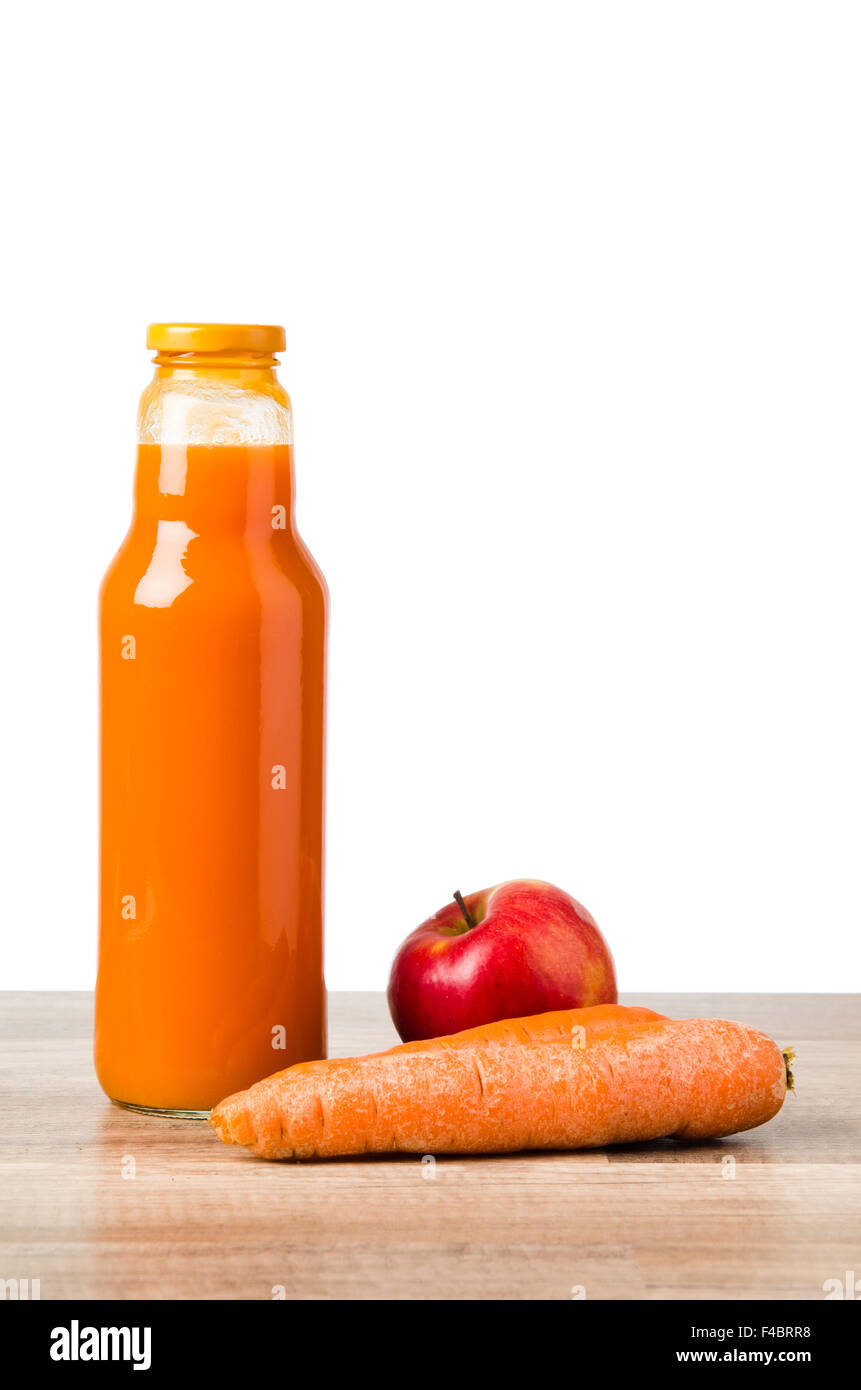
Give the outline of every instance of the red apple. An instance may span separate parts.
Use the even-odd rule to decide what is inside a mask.
[[[516,879],[451,902],[406,937],[393,962],[388,991],[389,1008],[398,1033],[404,1041],[434,1037],[501,1019],[563,1009],[618,1002],[613,958],[599,928],[587,910],[571,896],[547,882]]]

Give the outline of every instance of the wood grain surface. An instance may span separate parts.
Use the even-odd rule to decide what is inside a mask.
[[[694,1146],[666,1142],[589,1152],[439,1159],[431,1164],[409,1156],[293,1165],[265,1163],[219,1143],[206,1124],[141,1117],[110,1104],[99,1090],[90,1061],[92,1000],[88,994],[0,994],[0,1162],[0,1279],[39,1279],[42,1299],[73,1298],[338,1299],[822,1299],[824,1282],[861,1268],[861,996],[651,995],[624,998],[675,1016],[724,1016],[757,1026],[796,1050],[796,1090],[773,1123],[736,1138]],[[330,995],[331,1055],[374,1050],[396,1041],[382,994]]]

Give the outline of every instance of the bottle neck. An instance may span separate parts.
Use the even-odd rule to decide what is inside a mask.
[[[277,359],[268,353],[231,351],[219,352],[161,352],[156,356],[153,378],[141,397],[138,415],[138,443],[166,446],[200,445],[292,445],[292,414],[289,396],[276,377]]]
[[[135,516],[137,523],[180,523],[194,536],[232,534],[264,540],[294,535],[294,487],[292,447],[288,445],[157,445],[139,444],[135,486]]]

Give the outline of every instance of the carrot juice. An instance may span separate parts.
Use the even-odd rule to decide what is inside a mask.
[[[322,968],[325,647],[327,601],[324,580],[294,528],[292,422],[289,399],[276,379],[274,352],[283,347],[283,330],[252,325],[154,325],[147,344],[157,349],[155,379],[141,403],[133,522],[102,584],[100,620],[102,714],[101,917],[94,1060],[101,1085],[111,1099],[143,1110],[204,1114],[221,1098],[293,1063],[325,1056],[325,997]]]

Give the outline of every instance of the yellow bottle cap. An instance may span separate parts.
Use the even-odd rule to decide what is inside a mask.
[[[285,350],[285,329],[276,325],[209,323],[156,323],[148,325],[146,344],[152,350],[170,352],[217,352],[234,350],[273,354]]]

